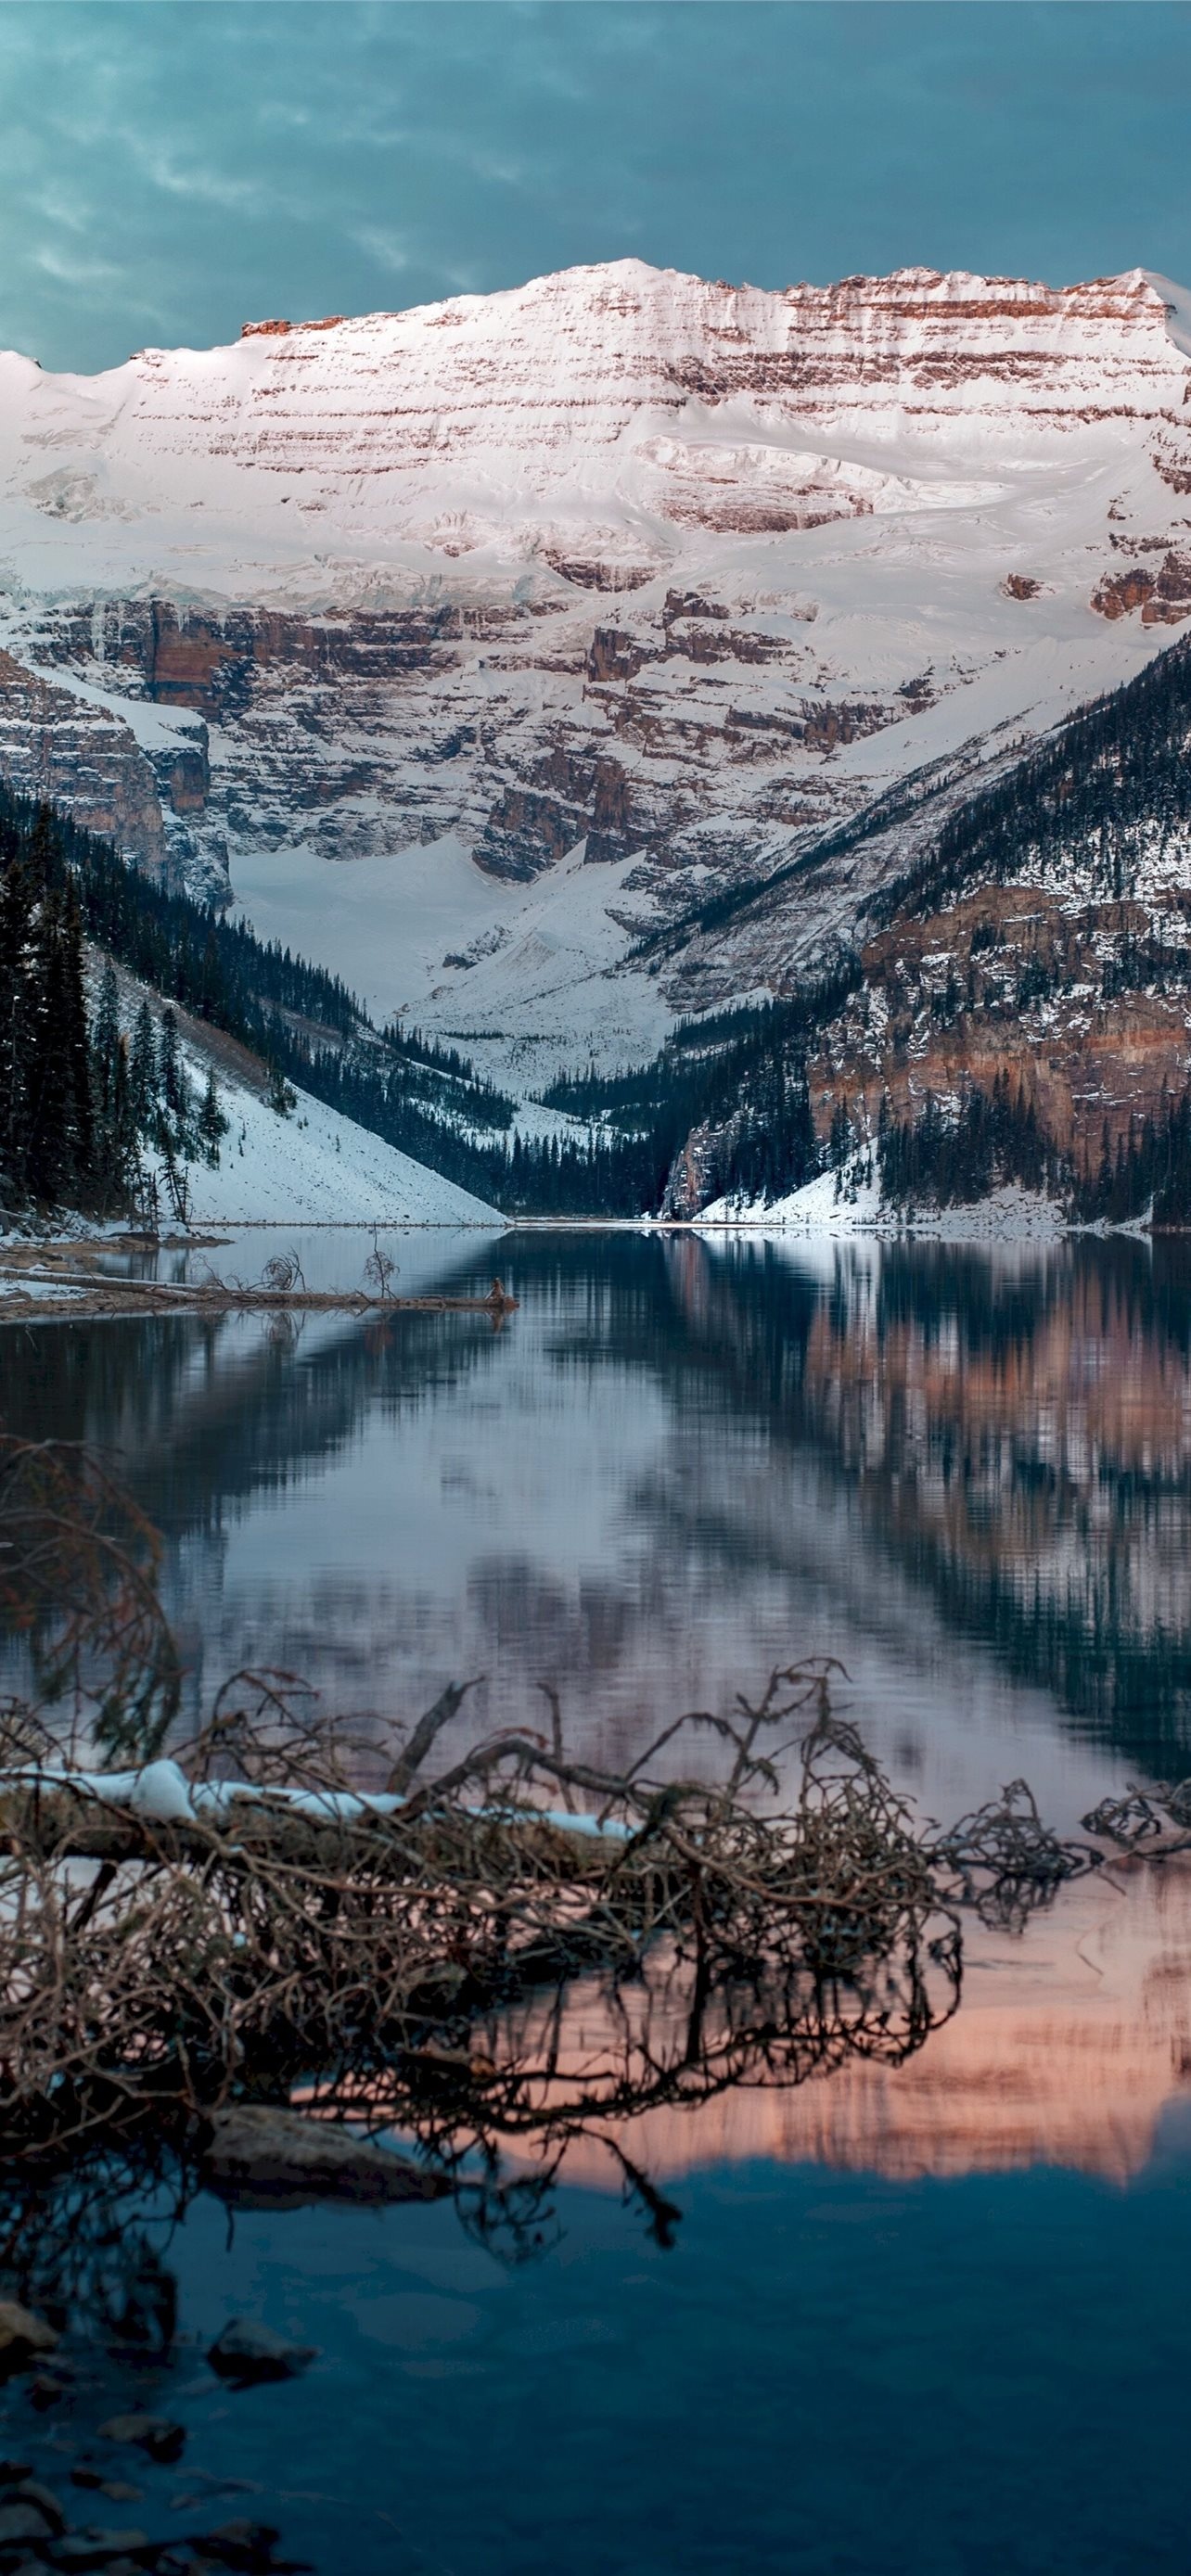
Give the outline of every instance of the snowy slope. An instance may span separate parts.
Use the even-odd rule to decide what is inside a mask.
[[[562,1068],[589,1060],[629,1064],[648,1059],[662,1043],[672,1019],[655,980],[642,969],[619,969],[626,943],[625,919],[649,927],[656,910],[649,898],[624,893],[628,861],[598,869],[585,866],[581,849],[529,884],[505,885],[479,871],[456,839],[332,868],[311,849],[243,852],[236,871],[237,893],[258,936],[289,944],[342,977],[379,1024],[394,1014],[461,1046],[489,1077],[516,1090],[537,1089]]]
[[[827,1170],[789,1194],[769,1203],[722,1198],[706,1206],[692,1222],[697,1229],[746,1229],[777,1236],[788,1234],[826,1240],[911,1234],[917,1239],[962,1242],[1056,1241],[1064,1232],[1063,1215],[1052,1200],[1016,1185],[1004,1185],[972,1205],[912,1211],[882,1205],[879,1181],[852,1180],[837,1193],[836,1175]]]
[[[677,530],[766,536],[859,517],[962,511],[999,502],[1005,482],[1081,455],[1126,460],[1134,444],[1129,416],[1163,417],[1181,401],[1187,368],[1167,323],[1180,292],[1139,272],[1066,290],[919,269],[770,295],[624,261],[536,279],[520,290],[349,320],[255,326],[231,349],[145,351],[98,378],[54,377],[11,353],[0,361],[1,543],[33,587],[54,590],[71,580],[112,595],[184,582],[192,597],[288,599],[309,606],[379,595],[378,571],[436,558],[440,569],[483,552],[531,561],[576,537],[633,576],[683,544]]]
[[[230,349],[145,351],[98,378],[50,377],[20,356],[0,357],[0,762],[23,782],[54,788],[141,856],[208,886],[224,874],[261,926],[336,963],[359,952],[368,999],[439,1031],[483,1027],[492,1063],[647,1053],[670,1010],[718,1000],[766,961],[700,958],[695,975],[615,976],[638,927],[774,865],[924,762],[962,763],[1040,732],[1077,700],[1127,678],[1191,616],[1191,297],[1139,271],[1066,289],[918,269],[767,295],[627,260],[397,314],[254,326]],[[798,928],[808,955],[856,905],[856,884],[822,887]]]
[[[380,1223],[434,1226],[490,1226],[501,1221],[498,1211],[301,1091],[294,1111],[281,1117],[261,1093],[224,1081],[219,1085],[221,1105],[230,1122],[216,1170],[199,1163],[186,1166],[190,1187],[189,1217],[193,1223]],[[197,1082],[205,1077],[205,1067],[189,1059]],[[162,1208],[168,1212],[169,1198],[162,1183]]]

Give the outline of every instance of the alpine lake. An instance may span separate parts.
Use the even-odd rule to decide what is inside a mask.
[[[1101,2576],[1188,2566],[1187,2423],[1191,2384],[1191,1852],[1154,1862],[1115,1854],[1018,1914],[966,1916],[959,2000],[900,2061],[876,2048],[834,2055],[799,2082],[755,2079],[579,2123],[531,2229],[469,2226],[464,2203],[231,2208],[213,2194],[92,2197],[70,2179],[6,2207],[8,2287],[33,2288],[64,2325],[58,2383],[13,2376],[0,2392],[0,2448],[64,2498],[84,2535],[48,2558],[96,2566],[118,2530],[131,2566],[220,2524],[227,2565],[306,2565],[322,2576]],[[1047,1825],[1073,1839],[1101,1800],[1191,1773],[1191,1242],[1118,1238],[997,1246],[532,1228],[385,1236],[405,1295],[483,1296],[498,1271],[517,1311],[113,1316],[0,1323],[0,1418],[11,1433],[89,1443],[111,1460],[164,1538],[164,1598],[184,1657],[187,1725],[237,1667],[284,1668],[361,1726],[417,1717],[449,1682],[473,1681],[462,1732],[541,1724],[550,1686],[573,1753],[621,1769],[682,1710],[726,1711],[796,1660],[837,1657],[833,1701],[919,1812],[948,1823],[1024,1778]],[[372,1237],[333,1229],[233,1235],[226,1249],[144,1256],[166,1281],[208,1264],[250,1277],[292,1244],[311,1288],[355,1286]],[[235,2315],[317,2348],[300,2377],[236,2389],[207,2367],[207,2347]],[[184,2428],[172,2461],[116,2449],[100,2425],[142,2408]],[[266,2563],[236,2521],[281,2534]]]

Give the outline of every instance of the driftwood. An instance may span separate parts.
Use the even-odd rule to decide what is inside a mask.
[[[478,2231],[536,2225],[534,2196],[498,2180],[502,2140],[531,2143],[545,2175],[576,2131],[596,2129],[662,2238],[672,2221],[625,2155],[617,2125],[665,2102],[688,2106],[737,2083],[793,2083],[859,2055],[896,2065],[920,2046],[960,2000],[963,1907],[1015,1928],[1100,1852],[1049,1835],[1022,1783],[945,1834],[921,1823],[830,1699],[840,1668],[827,1661],[777,1669],[758,1701],[679,1717],[621,1773],[567,1753],[557,1693],[543,1689],[548,1723],[486,1735],[452,1759],[447,1745],[474,1684],[450,1684],[408,1732],[354,1740],[291,1674],[233,1674],[190,1743],[177,1742],[180,1666],[156,1593],[157,1537],[86,1451],[0,1439],[0,1610],[27,1635],[50,1707],[0,1706],[0,2153],[29,2165],[169,2134],[188,2154],[237,2103],[300,2096],[327,2118],[412,2134],[426,2166],[466,2196]]]
[[[593,1976],[607,1997],[635,1994],[622,2035],[627,2061],[604,2088],[616,2103],[719,2089],[760,2058],[791,2081],[851,2043],[897,2057],[920,2041],[958,1996],[959,1940],[910,1817],[853,1731],[830,1716],[823,1669],[789,1667],[731,1721],[693,1712],[686,1726],[713,1733],[728,1753],[719,1779],[603,1773],[528,1732],[494,1736],[428,1781],[410,1760],[426,1757],[463,1695],[444,1693],[392,1768],[409,1786],[370,1794],[341,1788],[335,1751],[318,1767],[309,1735],[286,1753],[274,1688],[253,1708],[227,1706],[180,1765],[163,1759],[132,1773],[63,1775],[28,1760],[7,1772],[0,1808],[10,1858],[0,1865],[0,2144],[37,2155],[98,2128],[118,2132],[166,2109],[210,2114],[245,2084],[335,2080],[348,2107],[369,2084],[391,2110],[430,2085],[440,2159],[459,2126],[476,2128],[476,2027],[484,2022],[482,2093],[496,2079],[505,2118],[526,2113],[524,2068],[497,2076],[503,2045],[491,2021]],[[794,1805],[763,1811],[777,1774],[762,1739],[811,1716]],[[531,2114],[548,2131],[578,2115],[565,2090]],[[265,1777],[216,1777],[233,1753]]]
[[[325,1867],[333,1856],[405,1874],[416,1850],[418,1865],[449,1869],[456,1857],[449,1820],[431,1804],[407,1811],[403,1799],[302,1791],[288,1796],[281,1785],[226,1784],[209,1807],[169,1815],[153,1804],[153,1794],[174,1787],[192,1796],[178,1765],[160,1760],[140,1774],[64,1773],[43,1768],[0,1774],[0,1835],[42,1860],[201,1867],[214,1861],[233,1874],[271,1862],[291,1868]],[[469,1813],[466,1832],[475,1853],[509,1842],[528,1862],[548,1866],[561,1877],[580,1879],[600,1874],[599,1845],[618,1849],[628,1838],[628,1828],[513,1806]],[[124,1802],[109,1784],[134,1779],[150,1798]]]
[[[75,1274],[57,1268],[43,1272],[24,1267],[6,1272],[0,1264],[0,1276],[9,1276],[21,1286],[65,1287],[84,1292],[94,1301],[147,1310],[159,1305],[186,1312],[320,1311],[356,1314],[435,1313],[478,1313],[502,1320],[517,1309],[520,1302],[498,1286],[483,1297],[420,1296],[404,1297],[391,1294],[370,1294],[366,1290],[322,1291],[210,1280],[183,1284],[134,1280],[106,1274]]]

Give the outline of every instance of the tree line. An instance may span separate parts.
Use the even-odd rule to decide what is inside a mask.
[[[1010,1183],[1051,1197],[1075,1223],[1116,1225],[1142,1221],[1161,1229],[1191,1226],[1191,1083],[1176,1095],[1164,1094],[1154,1114],[1134,1115],[1114,1143],[1106,1120],[1098,1161],[1080,1161],[1059,1147],[1020,1082],[1015,1092],[1003,1072],[988,1090],[971,1084],[959,1105],[942,1105],[929,1094],[919,1115],[897,1120],[883,1101],[878,1124],[875,1155],[885,1203],[901,1208],[972,1205]]]
[[[956,808],[922,856],[887,887],[872,908],[873,922],[886,923],[903,911],[931,912],[981,879],[1001,882],[1076,872],[1088,894],[1116,901],[1131,893],[1141,861],[1160,862],[1172,850],[1184,852],[1191,819],[1191,645],[1184,641],[1169,647],[1132,680],[1085,708],[992,786]]]
[[[920,1115],[898,1119],[891,1114],[887,1097],[882,1101],[875,1146],[884,1202],[902,1208],[923,1205],[938,1207],[975,1204],[996,1189],[1010,1184],[1056,1196],[1069,1188],[1073,1177],[1068,1161],[1059,1154],[1020,1083],[1014,1094],[1006,1073],[997,1074],[989,1091],[971,1084],[957,1109],[942,1105],[929,1092]]]
[[[145,1178],[145,1150],[161,1154],[168,1172],[201,1155],[214,1160],[226,1124],[211,1075],[201,1096],[186,1072],[175,1013],[168,1006],[157,1021],[144,1000],[130,1029],[122,1024],[118,979],[109,955],[93,1009],[88,1012],[84,909],[78,877],[65,865],[57,819],[47,806],[22,814],[0,797],[0,1195],[7,1210],[66,1205],[100,1217],[124,1211],[133,1203]]]
[[[573,1134],[517,1132],[515,1102],[477,1074],[466,1058],[394,1023],[380,1031],[340,978],[146,877],[66,815],[0,786],[0,865],[12,918],[5,955],[12,998],[6,1063],[16,1068],[8,1190],[17,1203],[105,1205],[119,1195],[141,1143],[180,1157],[213,1150],[213,1111],[170,1105],[175,1075],[158,1067],[150,1105],[145,1050],[128,1031],[123,1062],[108,1009],[89,1030],[83,992],[83,941],[160,995],[248,1046],[269,1067],[279,1108],[294,1083],[421,1162],[513,1213],[634,1215],[659,1209],[675,1156],[700,1122],[727,1128],[723,1186],[752,1195],[796,1186],[816,1152],[804,1074],[809,1039],[842,1003],[855,969],[795,997],[680,1024],[651,1064],[623,1075],[565,1077],[542,1096],[574,1120]],[[48,1005],[26,992],[38,940],[57,983]]]

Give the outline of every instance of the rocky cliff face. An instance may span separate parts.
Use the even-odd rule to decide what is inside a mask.
[[[146,860],[215,886],[264,849],[373,858],[451,835],[511,897],[581,844],[592,862],[638,861],[626,887],[671,908],[766,868],[912,770],[1010,746],[1159,648],[1191,610],[1191,339],[1186,300],[1140,273],[1065,290],[918,270],[769,295],[627,262],[395,315],[251,326],[229,350],[146,351],[99,379],[51,378],[17,357],[0,360],[0,751],[22,777],[46,779]],[[498,1016],[508,1001],[436,966],[423,1017]],[[831,883],[801,925],[812,947],[851,897]]]
[[[128,710],[132,720],[99,691],[73,686],[73,676],[0,649],[0,773],[22,792],[66,806],[86,828],[114,840],[152,874],[219,894],[226,879],[226,855],[218,835],[191,836],[188,819],[206,817],[210,780],[205,727],[161,723],[149,709]]]
[[[1187,987],[1186,894],[1169,884],[1126,899],[1077,902],[1043,884],[991,888],[922,921],[900,922],[862,949],[863,981],[810,1070],[818,1125],[826,1133],[837,1102],[844,1101],[861,1131],[875,1133],[883,1098],[894,1117],[917,1118],[928,1100],[956,1104],[972,1082],[990,1092],[999,1074],[1031,1101],[1050,1138],[1082,1168],[1096,1170],[1106,1134],[1113,1154],[1128,1140],[1131,1121],[1159,1114],[1164,1093],[1178,1096],[1191,1070],[1191,1003]],[[1139,956],[1142,969],[1130,980],[1129,960]]]

